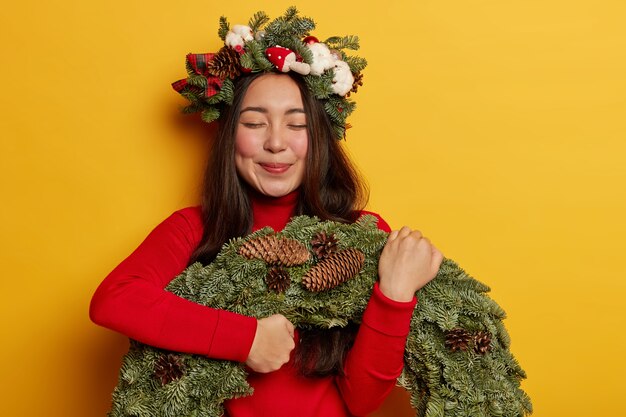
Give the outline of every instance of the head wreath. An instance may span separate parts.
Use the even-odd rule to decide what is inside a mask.
[[[182,110],[186,113],[200,112],[203,120],[208,123],[219,119],[225,105],[231,105],[233,100],[234,81],[243,74],[265,72],[295,72],[302,76],[308,89],[316,99],[321,100],[330,119],[337,139],[345,138],[346,119],[356,107],[355,103],[347,98],[362,84],[362,71],[367,65],[366,60],[357,56],[348,56],[344,50],[359,50],[359,40],[357,36],[331,37],[322,42],[310,34],[315,28],[315,23],[311,18],[299,16],[295,7],[290,7],[283,16],[272,20],[262,11],[256,12],[246,25],[230,25],[225,17],[221,16],[218,34],[225,44],[217,53],[187,54],[186,61],[188,77],[173,83],[172,87],[191,103]]]

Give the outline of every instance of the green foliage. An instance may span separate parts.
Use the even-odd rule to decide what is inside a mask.
[[[314,60],[311,52],[309,48],[304,44],[300,38],[294,37],[289,37],[291,38],[286,38],[282,41],[281,45],[295,52],[302,57],[304,62],[310,63]],[[310,77],[303,77],[306,78],[312,78]]]
[[[294,38],[301,39],[308,35],[316,26],[313,20],[307,17],[300,17],[296,8],[292,6],[288,9],[284,15],[273,20],[265,26],[265,40],[268,45],[278,45],[285,46],[285,43]]]
[[[333,124],[333,129],[335,137],[341,139],[341,138],[345,138],[346,134],[346,128],[344,124],[344,126],[336,124]]]
[[[502,309],[486,295],[489,288],[470,277],[451,260],[445,259],[436,278],[417,293],[419,302],[414,312],[405,350],[405,367],[397,383],[409,391],[412,405],[419,417],[462,417],[489,416],[520,417],[532,412],[530,401],[519,385],[525,374],[509,351],[508,335],[501,321],[504,316]],[[246,240],[273,233],[268,227],[243,238],[234,239],[226,243],[215,261],[205,267],[197,263],[189,267],[169,284],[168,291],[200,304],[259,318],[281,312],[299,328],[344,326],[350,322],[359,323],[377,277],[378,259],[386,241],[386,234],[377,229],[375,216],[365,216],[353,224],[342,224],[304,216],[294,217],[280,234],[299,241],[311,251],[311,238],[321,231],[337,236],[339,249],[357,248],[365,254],[365,265],[356,277],[333,289],[318,293],[309,293],[301,283],[303,275],[315,264],[314,257],[303,265],[289,268],[292,285],[281,295],[268,290],[263,278],[269,267],[259,259],[249,260],[238,255],[238,249]],[[194,416],[218,417],[223,414],[222,404],[226,399],[252,394],[243,365],[226,361],[212,360],[201,355],[179,354],[185,370],[183,376],[163,385],[155,375],[155,363],[167,352],[131,340],[131,347],[122,364],[119,381],[113,395],[113,406],[109,417],[152,416],[171,417]],[[469,331],[489,331],[492,335],[491,351],[483,355],[470,350],[453,352],[445,346],[445,331],[461,326]]]
[[[207,80],[205,76],[197,74],[191,74],[187,79],[188,84],[192,86],[201,87],[199,88],[205,89],[207,86]]]
[[[186,59],[186,71],[188,76],[191,76],[197,73],[195,71],[193,68],[190,63],[188,59]]]
[[[271,72],[274,68],[273,64],[268,60],[265,54],[265,51],[267,47],[264,43],[257,41],[249,41],[246,45],[246,52],[241,57],[241,65],[252,70],[252,72]]]
[[[216,94],[208,99],[207,102],[210,104],[217,104],[221,102],[231,106],[234,96],[234,85],[231,79],[225,79],[222,83],[220,91]]]
[[[337,36],[328,38],[325,42],[329,48],[334,49],[342,50],[344,49],[357,50],[360,48],[359,41],[359,37],[354,35],[348,35],[350,36],[338,37]]]
[[[211,107],[204,109],[201,113],[201,117],[204,122],[209,123],[210,123],[218,119],[220,115],[220,113],[218,109],[213,107]]]
[[[192,103],[191,105],[195,106],[199,106],[197,111],[200,111],[202,108],[201,97],[196,93],[198,92],[194,91],[188,87],[186,87],[181,93],[182,96]],[[184,113],[188,113],[190,112],[186,112]]]
[[[355,103],[342,97],[334,95],[328,98],[324,105],[326,111],[329,115],[331,119],[335,124],[339,124],[344,125],[347,117],[352,113],[356,106]]]
[[[333,73],[330,71],[326,71],[320,76],[314,76],[304,77],[305,82],[315,98],[323,100],[328,98],[334,94],[332,87]]]
[[[228,22],[226,17],[222,16],[221,16],[219,20],[218,36],[219,36],[222,41],[224,41],[227,35],[230,30],[230,26]]]
[[[266,13],[262,11],[257,11],[253,16],[250,20],[249,19],[248,26],[253,30],[251,31],[256,32],[259,30],[270,20]]]
[[[290,21],[291,20],[295,17],[297,16],[298,12],[297,8],[294,6],[290,6],[286,11],[283,18],[282,19],[286,21]]]
[[[201,112],[203,108],[201,104],[194,103],[183,107],[181,110],[182,113],[187,114],[191,114]]]
[[[367,62],[365,58],[363,58],[355,56],[345,56],[343,60],[348,64],[352,73],[357,73],[363,71],[367,65]]]

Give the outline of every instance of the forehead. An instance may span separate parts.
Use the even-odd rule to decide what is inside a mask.
[[[291,77],[281,74],[266,74],[257,78],[251,83],[246,92],[242,104],[243,108],[250,106],[255,107],[263,107],[269,110],[274,109],[280,110],[283,109],[303,108],[303,104],[299,88],[295,81]]]

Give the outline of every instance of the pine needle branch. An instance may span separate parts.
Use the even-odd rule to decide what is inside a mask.
[[[230,26],[225,16],[221,16],[219,20],[218,36],[219,36],[222,41],[224,41],[227,35],[230,30]]]

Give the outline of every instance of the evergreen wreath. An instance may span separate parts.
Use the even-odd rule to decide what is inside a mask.
[[[268,227],[226,243],[214,261],[206,266],[197,263],[190,266],[167,286],[168,291],[200,304],[259,318],[281,313],[298,328],[328,328],[360,322],[377,276],[378,259],[388,235],[377,228],[375,216],[366,215],[353,224],[345,224],[304,216],[294,217],[279,234]],[[520,417],[532,413],[531,401],[519,385],[526,375],[510,352],[510,338],[502,322],[505,312],[486,295],[490,288],[468,276],[453,260],[444,259],[436,278],[418,292],[419,301],[413,315],[405,350],[405,365],[397,384],[410,392],[411,404],[419,417],[485,417],[489,416]],[[114,391],[110,417],[178,417],[189,416],[218,417],[223,415],[223,401],[252,394],[243,365],[235,362],[209,359],[204,356],[165,351],[131,340],[130,348],[123,360],[118,384]]]
[[[186,60],[187,78],[174,82],[172,87],[191,103],[182,109],[184,113],[201,113],[202,120],[208,123],[219,119],[226,105],[232,105],[235,80],[243,74],[265,72],[296,72],[302,76],[308,88],[316,99],[321,100],[332,124],[336,139],[344,139],[347,126],[346,119],[354,111],[356,104],[347,98],[362,85],[362,73],[368,62],[363,58],[347,54],[346,50],[359,50],[359,36],[333,36],[321,42],[310,33],[317,27],[312,18],[300,16],[296,7],[289,7],[284,15],[272,20],[262,11],[256,12],[246,25],[231,25],[223,15],[220,19],[218,34],[225,44],[217,53],[188,54]]]

